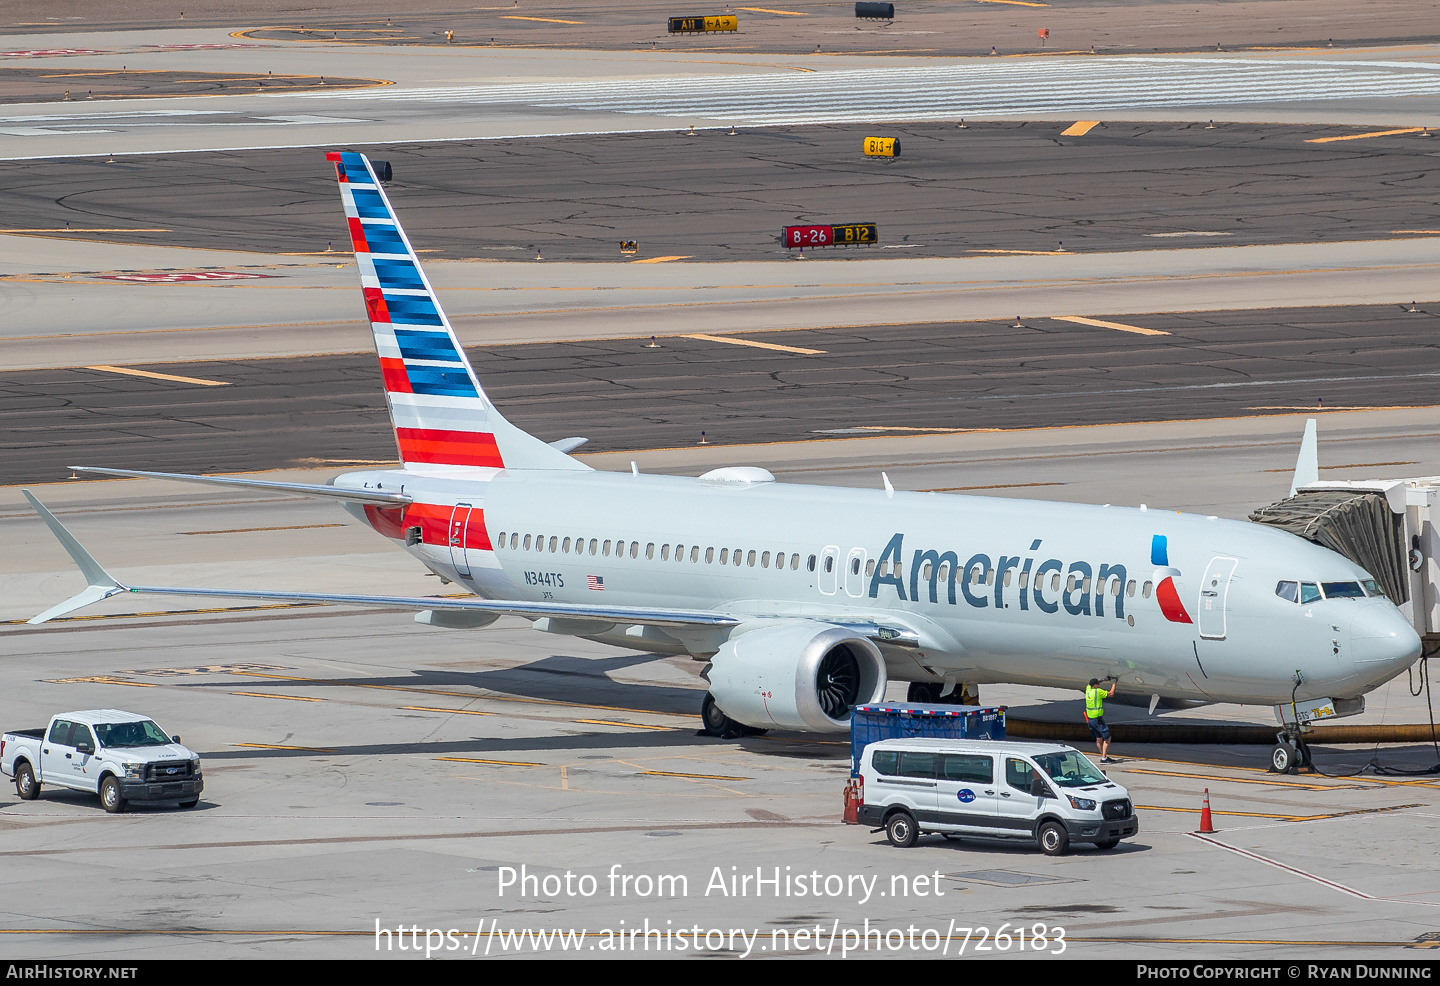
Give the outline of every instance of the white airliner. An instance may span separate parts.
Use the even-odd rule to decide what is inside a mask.
[[[332,152],[402,467],[344,474],[322,486],[95,468],[87,471],[297,493],[339,500],[350,513],[477,598],[396,597],[124,585],[109,575],[32,495],[25,493],[85,574],[90,587],[30,621],[38,624],[120,592],[332,602],[418,610],[418,622],[441,627],[482,627],[505,614],[532,619],[539,630],[708,661],[704,724],[718,734],[745,727],[827,732],[846,730],[852,705],[882,701],[888,679],[912,682],[911,697],[937,699],[991,681],[1080,689],[1090,678],[1115,677],[1130,694],[1181,701],[1277,704],[1328,698],[1342,712],[1363,709],[1363,695],[1407,667],[1421,652],[1417,633],[1366,572],[1341,555],[1270,526],[1167,511],[938,494],[780,484],[761,468],[723,468],[692,478],[593,471],[566,453],[584,440],[547,443],[512,426],[487,399],[366,157]]]

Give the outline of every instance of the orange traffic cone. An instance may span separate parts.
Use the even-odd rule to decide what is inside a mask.
[[[1200,833],[1214,833],[1211,810],[1208,793],[1208,788],[1206,788],[1201,812]]]
[[[844,803],[843,824],[858,824],[858,807],[863,801],[862,789],[863,780],[856,778],[851,778],[846,785],[844,795]]]

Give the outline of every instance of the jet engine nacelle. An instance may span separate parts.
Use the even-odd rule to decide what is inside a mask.
[[[885,662],[876,644],[851,630],[817,621],[786,621],[732,636],[713,657],[709,672],[710,692],[718,708],[735,721],[757,728],[773,728],[817,732],[847,732],[852,706],[882,701],[887,681]]]

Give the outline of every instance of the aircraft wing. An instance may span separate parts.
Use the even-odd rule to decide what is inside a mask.
[[[127,593],[270,600],[278,601],[352,604],[414,611],[433,610],[511,615],[532,619],[553,618],[666,627],[726,627],[738,625],[742,620],[714,612],[636,607],[418,596],[396,596],[149,586],[132,586],[120,582],[107,572],[37,498],[27,490],[21,491],[86,576],[88,586],[80,593],[28,621],[31,625],[43,623],[114,595]]]
[[[412,498],[404,494],[365,490],[351,490],[328,485],[301,484],[228,477],[218,477],[92,467],[69,466],[72,471],[140,478],[161,479],[232,488],[243,488],[343,500],[349,502],[389,506],[406,505],[412,502]]]

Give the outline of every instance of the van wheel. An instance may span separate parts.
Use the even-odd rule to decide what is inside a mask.
[[[120,787],[118,782],[112,774],[106,777],[101,784],[99,792],[102,805],[108,813],[122,813],[125,809],[126,803],[120,792]]]
[[[1095,843],[1096,848],[1103,851],[1115,848],[1119,843],[1121,839],[1115,838],[1100,840]]]
[[[1058,822],[1051,820],[1042,824],[1037,833],[1037,840],[1040,848],[1046,855],[1057,856],[1063,855],[1067,851],[1069,841],[1068,834],[1064,826]]]
[[[15,783],[18,796],[24,800],[33,800],[37,798],[41,789],[41,785],[35,781],[33,770],[29,764],[23,762],[17,766],[15,774]]]
[[[914,818],[907,812],[902,811],[894,814],[886,823],[886,831],[887,837],[891,844],[899,848],[908,848],[914,845],[918,837],[918,831]]]

